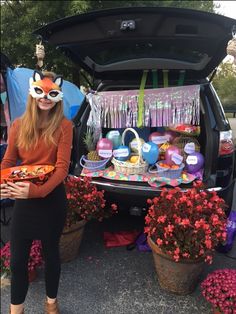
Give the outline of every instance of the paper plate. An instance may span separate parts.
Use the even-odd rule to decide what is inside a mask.
[[[1,183],[9,181],[13,182],[26,181],[39,182],[43,182],[48,179],[49,175],[51,175],[55,167],[51,165],[22,165],[20,166],[8,168],[1,170]]]

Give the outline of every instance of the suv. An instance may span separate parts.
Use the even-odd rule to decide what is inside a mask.
[[[183,9],[156,7],[132,7],[95,11],[66,18],[53,22],[35,31],[34,34],[41,36],[43,40],[59,48],[75,63],[88,73],[93,79],[92,88],[98,92],[111,91],[138,90],[144,70],[157,71],[159,89],[166,86],[191,85],[200,85],[200,124],[201,132],[198,138],[201,148],[201,152],[205,157],[203,180],[207,187],[219,191],[219,195],[223,197],[230,207],[232,200],[233,193],[235,158],[232,131],[219,99],[211,83],[213,74],[209,80],[208,76],[216,70],[216,68],[226,55],[227,44],[236,30],[236,20],[212,13]],[[158,194],[160,189],[150,187],[147,183],[112,180],[99,177],[93,178],[93,182],[108,193],[111,200],[118,201],[120,205],[129,206],[145,207],[147,198]],[[86,151],[83,139],[86,131],[90,108],[89,102],[85,101],[81,106],[74,120],[74,146],[71,172],[76,175],[81,174],[80,158]],[[153,87],[150,75],[146,79],[146,88],[149,89]],[[102,132],[104,137],[108,130],[104,128]],[[181,184],[183,190],[190,186]],[[168,83],[166,77],[168,72]]]

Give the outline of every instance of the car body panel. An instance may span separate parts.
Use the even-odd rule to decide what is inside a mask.
[[[188,78],[198,79],[207,77],[222,60],[226,55],[227,42],[232,38],[232,29],[236,24],[236,20],[219,15],[205,12],[184,9],[157,7],[137,7],[106,10],[91,12],[62,19],[49,24],[35,31],[36,35],[41,35],[44,40],[62,49],[68,56],[96,78],[107,79],[113,79],[115,74],[117,78],[121,74],[128,73],[132,78],[145,69],[157,69],[178,71],[185,70]]]

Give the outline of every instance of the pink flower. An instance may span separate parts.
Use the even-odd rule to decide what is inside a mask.
[[[180,202],[186,202],[187,200],[187,199],[186,195],[184,195],[180,198]]]
[[[195,223],[195,227],[198,229],[202,227],[206,229],[206,224],[205,220],[201,218],[201,219],[196,221]]]
[[[180,249],[177,247],[174,252],[175,255],[179,255],[180,253]]]
[[[172,233],[175,227],[173,226],[175,225],[172,225],[168,224],[167,227],[166,227],[163,229],[167,232],[165,233]]]
[[[182,225],[185,226],[189,226],[190,224],[190,220],[188,218],[184,218],[181,222]]]
[[[212,247],[212,241],[210,239],[206,239],[205,242],[206,248],[211,249]]]
[[[162,223],[164,223],[166,220],[166,215],[162,215],[164,216],[159,216],[157,220],[157,222]]]
[[[159,246],[163,244],[163,240],[158,238],[156,241],[157,245]]]
[[[180,258],[180,256],[178,255],[174,255],[173,258],[175,261],[176,262],[178,262]]]
[[[203,206],[201,205],[197,205],[196,208],[196,210],[200,212],[201,211],[202,211]]]

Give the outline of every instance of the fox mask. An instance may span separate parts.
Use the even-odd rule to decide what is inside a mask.
[[[44,76],[40,71],[35,70],[31,79],[30,77],[30,88],[29,92],[32,97],[37,99],[42,98],[48,99],[54,102],[57,102],[63,99],[63,94],[61,90],[61,85],[62,87],[63,80],[61,76],[56,76],[54,80],[49,79],[49,78]]]

